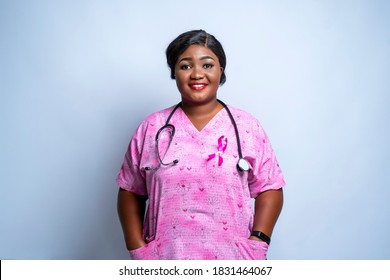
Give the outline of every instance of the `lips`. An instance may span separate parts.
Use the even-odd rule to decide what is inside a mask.
[[[192,90],[200,91],[206,88],[207,84],[205,83],[192,83],[189,85]]]

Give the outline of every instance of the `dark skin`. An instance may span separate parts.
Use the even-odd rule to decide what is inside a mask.
[[[192,124],[196,127],[198,131],[201,131],[208,123],[223,107],[217,100],[211,104],[207,104],[200,106],[195,107],[189,106],[184,102],[182,102],[182,108],[185,113],[190,120]]]
[[[210,49],[199,45],[191,45],[179,58],[175,70],[176,82],[182,98],[182,108],[185,113],[194,126],[200,131],[204,128],[207,124],[223,107],[217,100],[217,92],[219,85],[221,75],[224,70],[220,65],[218,59]],[[132,250],[145,246],[146,242],[142,237],[143,221],[145,210],[146,197],[120,189],[118,195],[118,213],[123,231],[127,249]],[[260,231],[271,237],[274,228],[282,208],[283,202],[283,192],[281,188],[278,190],[268,190],[258,195],[255,200],[255,210],[253,230]],[[257,237],[248,236],[249,239],[260,241]]]
[[[277,190],[269,190],[262,193],[256,197],[255,202],[255,212],[253,230],[256,231],[261,231],[267,235],[267,236],[271,237],[274,227],[281,212],[283,204],[283,189]],[[248,238],[254,240],[260,240],[256,237],[252,236]]]
[[[117,206],[119,218],[121,223],[127,250],[133,250],[143,246],[146,244],[142,237],[143,219],[145,211],[146,199],[147,197],[138,195],[120,188],[118,194]]]

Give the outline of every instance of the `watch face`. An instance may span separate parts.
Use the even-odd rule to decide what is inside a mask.
[[[242,159],[239,159],[238,164],[237,163],[239,170],[244,171],[249,171],[250,169],[250,165],[247,160],[244,159],[244,158],[240,158]]]

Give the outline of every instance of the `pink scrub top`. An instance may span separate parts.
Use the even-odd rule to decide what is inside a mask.
[[[282,173],[268,138],[259,122],[249,113],[229,106],[239,130],[243,157],[249,161],[252,168],[249,172],[239,172],[236,167],[238,159],[237,143],[234,128],[225,109],[220,110],[200,132],[196,129],[181,108],[177,109],[169,122],[176,127],[176,131],[168,150],[169,133],[162,133],[159,143],[160,151],[164,164],[178,159],[178,164],[171,166],[164,166],[154,170],[145,170],[145,167],[157,167],[159,163],[156,154],[156,133],[165,123],[173,107],[155,113],[147,117],[137,129],[132,138],[119,174],[116,181],[121,188],[140,195],[147,195],[149,200],[144,225],[143,236],[148,245],[129,252],[132,259],[216,259],[265,259],[268,246],[265,242],[249,240],[252,229],[254,215],[253,208],[253,199],[266,190],[282,188],[285,184]]]

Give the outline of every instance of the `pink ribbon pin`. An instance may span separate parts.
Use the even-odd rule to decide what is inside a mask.
[[[220,136],[218,140],[218,150],[216,153],[208,155],[208,160],[210,160],[216,157],[218,157],[218,166],[221,166],[223,162],[222,154],[223,154],[227,147],[227,141],[228,141],[226,137],[224,136]]]

